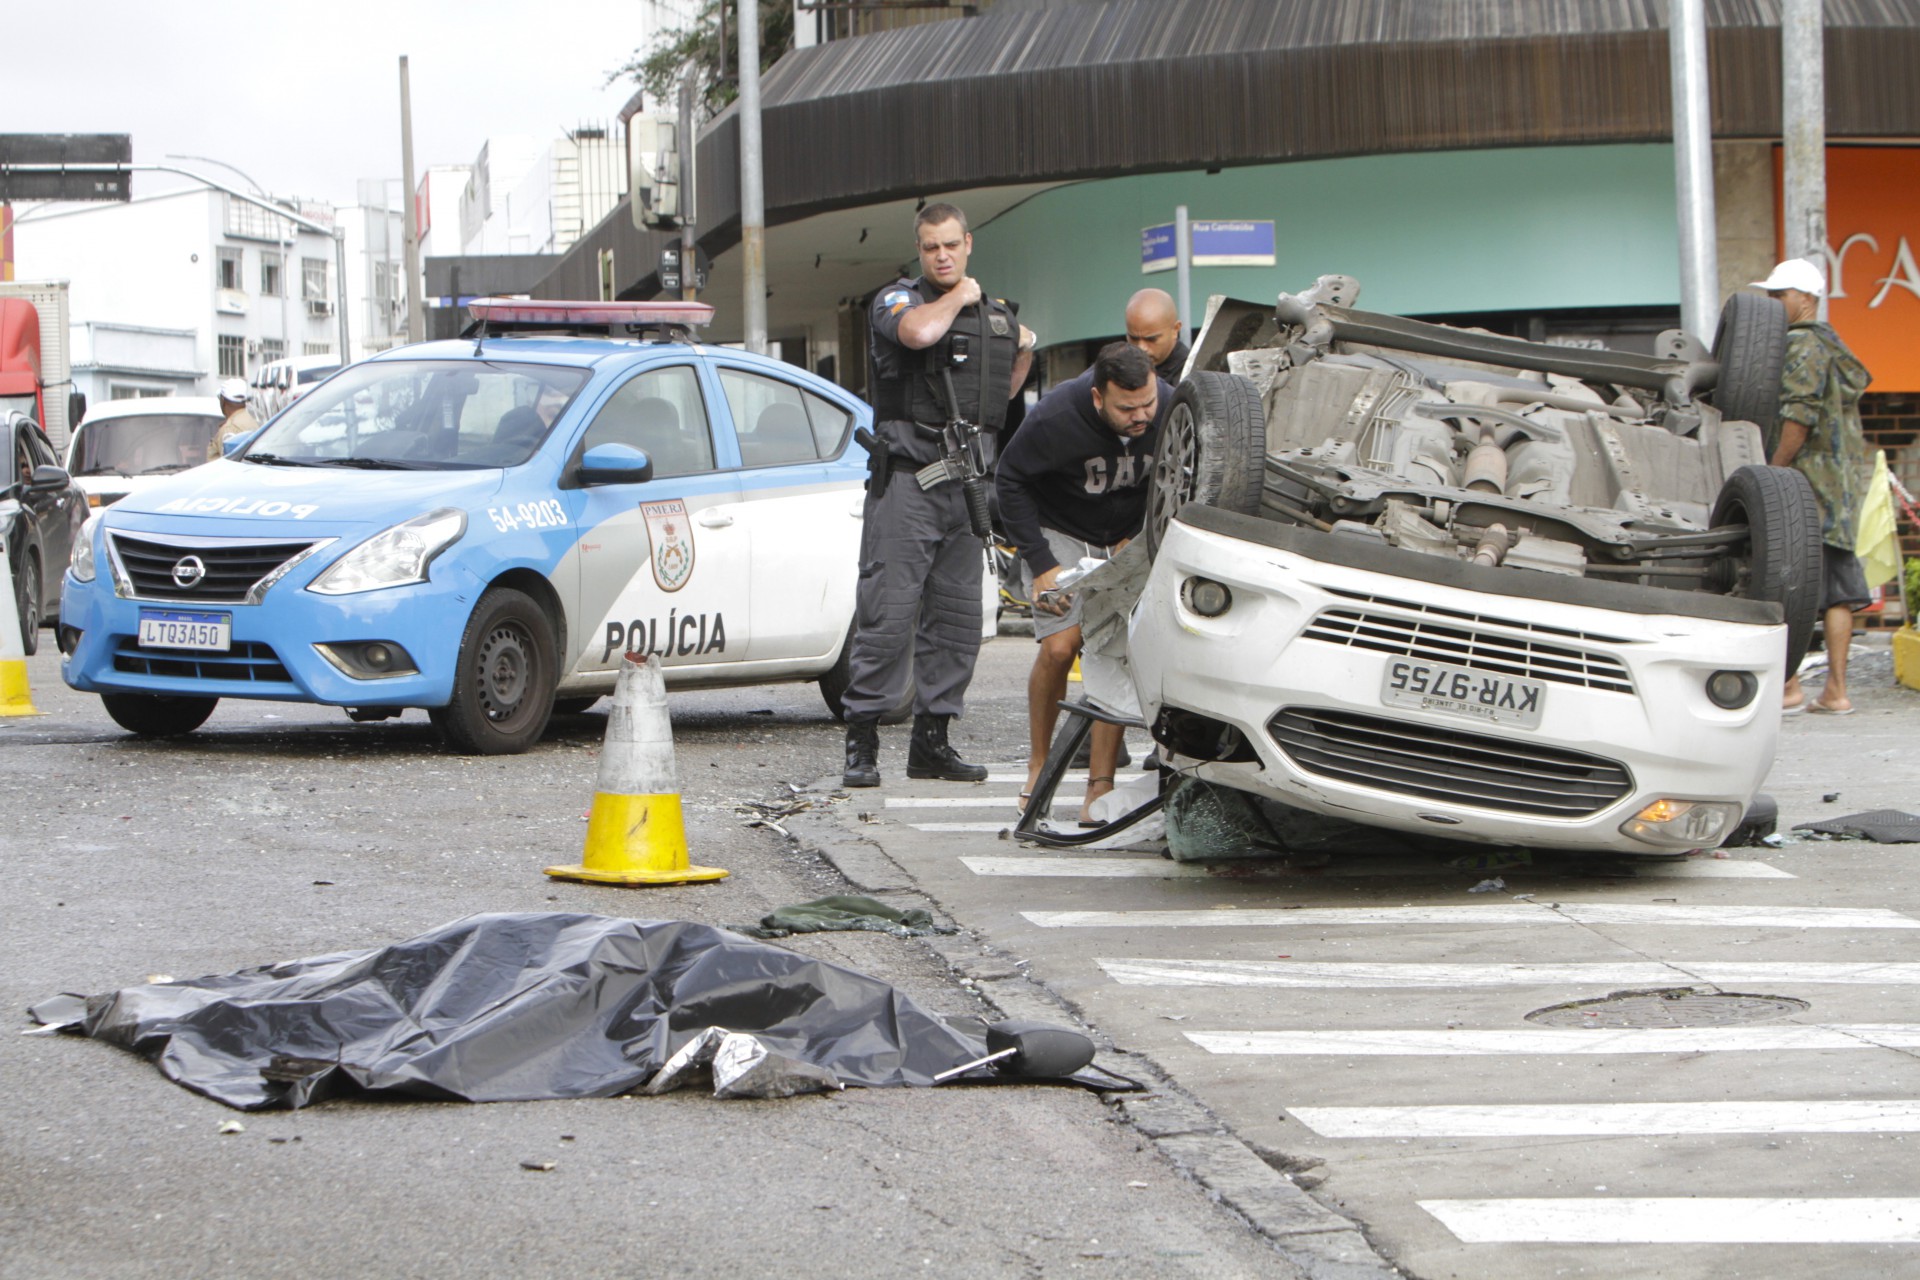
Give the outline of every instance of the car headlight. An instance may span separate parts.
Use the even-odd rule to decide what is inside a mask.
[[[308,589],[323,594],[345,595],[426,581],[431,561],[464,534],[468,520],[464,511],[448,507],[399,524],[361,543],[321,575]]]
[[[1663,798],[1648,805],[1619,827],[1622,833],[1647,843],[1665,848],[1684,849],[1717,847],[1738,823],[1743,813],[1743,806],[1734,803],[1695,801]]]
[[[101,518],[97,513],[85,521],[71,548],[69,570],[77,582],[92,582],[96,576],[95,537]]]

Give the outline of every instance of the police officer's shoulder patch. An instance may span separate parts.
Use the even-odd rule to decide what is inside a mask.
[[[989,325],[993,334],[1003,337],[1009,335],[1011,331],[1008,317],[998,312],[989,312],[988,317]]]
[[[890,314],[897,314],[913,304],[915,300],[914,295],[906,289],[895,288],[883,293],[878,304]]]

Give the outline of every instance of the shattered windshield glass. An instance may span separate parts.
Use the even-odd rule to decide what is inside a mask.
[[[493,361],[375,361],[345,370],[282,412],[238,456],[243,460],[272,465],[357,467],[371,469],[449,470],[516,466],[531,457],[588,374],[581,370]]]

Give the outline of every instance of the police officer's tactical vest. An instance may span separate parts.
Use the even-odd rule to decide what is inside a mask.
[[[984,296],[979,303],[961,310],[942,339],[920,352],[876,336],[872,343],[871,402],[877,421],[904,420],[929,425],[943,425],[952,415],[976,424],[992,434],[1004,423],[1011,391],[1009,380],[1018,348],[1017,306]],[[910,281],[902,279],[889,288],[910,288],[926,303],[936,300],[941,292],[923,277]],[[943,369],[950,373],[956,405],[948,407]]]

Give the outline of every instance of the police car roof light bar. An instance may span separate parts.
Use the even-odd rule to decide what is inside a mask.
[[[469,303],[468,310],[473,319],[462,336],[479,339],[514,332],[594,332],[616,337],[657,328],[670,335],[677,331],[690,337],[692,329],[712,322],[715,307],[705,303],[671,300],[644,302],[618,301],[578,301],[502,298],[480,298]]]

